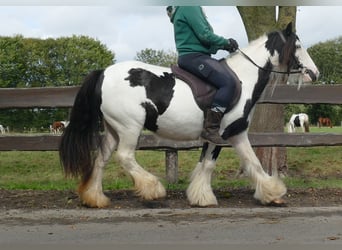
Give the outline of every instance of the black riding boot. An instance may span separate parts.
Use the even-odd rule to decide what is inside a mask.
[[[222,118],[224,114],[222,112],[218,111],[214,111],[210,109],[207,110],[207,111],[203,129],[201,133],[201,137],[205,140],[210,142],[214,144],[222,144],[222,139],[220,135],[219,134],[220,125]]]

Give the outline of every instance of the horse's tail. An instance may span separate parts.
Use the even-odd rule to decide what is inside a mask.
[[[309,122],[309,118],[307,114],[305,114],[304,117],[304,125],[303,123],[305,131],[305,132],[309,132],[309,127],[310,123]]]
[[[100,133],[102,122],[102,113],[100,109],[100,106],[102,102],[101,94],[101,90],[103,78],[103,70],[96,70],[98,71],[93,71],[85,77],[84,81],[75,99],[73,107],[70,116],[70,122],[65,129],[60,141],[59,150],[60,159],[66,176],[76,177],[80,176],[83,182],[87,182],[91,175],[93,169],[94,153],[96,149],[100,146],[101,140]]]
[[[308,121],[304,121],[304,124],[305,132],[309,132],[309,122]]]

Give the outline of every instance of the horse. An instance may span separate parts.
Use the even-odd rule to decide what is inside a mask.
[[[68,124],[68,122],[66,121],[56,121],[51,125],[50,126],[50,132],[54,134],[58,134],[63,132],[65,128]]]
[[[325,117],[319,117],[318,122],[318,124],[319,128],[323,126],[327,126],[331,128],[332,128],[332,123],[330,119],[331,118]]]
[[[66,177],[81,178],[77,191],[83,206],[102,208],[110,205],[110,199],[103,193],[102,184],[103,171],[112,154],[116,149],[116,159],[132,178],[136,194],[147,201],[166,197],[166,190],[157,177],[140,166],[135,157],[135,152],[140,135],[144,128],[149,130],[159,137],[175,140],[199,140],[205,114],[195,101],[191,90],[188,84],[174,76],[170,68],[152,65],[137,61],[126,61],[114,64],[102,70],[94,70],[86,76],[76,97],[70,116],[70,123],[63,133],[59,146],[59,155],[64,173]],[[270,32],[253,41],[245,48],[241,49],[224,59],[225,63],[235,72],[241,82],[241,92],[239,100],[224,116],[221,123],[220,132],[223,141],[231,144],[240,158],[241,166],[250,178],[254,190],[254,198],[262,204],[284,204],[283,197],[287,191],[285,184],[278,176],[271,176],[266,173],[251,146],[247,132],[253,113],[254,107],[269,82],[285,81],[288,74],[295,74],[309,82],[315,80],[319,76],[319,71],[289,24],[286,29]],[[187,198],[190,205],[203,207],[216,206],[218,202],[211,186],[212,173],[223,146],[204,141],[199,161],[194,169],[190,178],[190,183],[186,191]]]
[[[300,114],[293,114],[290,119],[289,121],[288,132],[291,133],[296,132],[296,127],[300,127],[302,128],[302,132],[309,132],[309,118],[307,114],[303,113],[298,113]]]
[[[5,134],[6,131],[3,125],[1,123],[0,126],[0,132],[1,134]]]

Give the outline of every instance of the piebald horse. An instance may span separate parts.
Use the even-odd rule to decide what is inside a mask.
[[[309,118],[307,114],[303,113],[298,113],[300,114],[293,114],[290,119],[289,122],[288,131],[289,133],[293,133],[296,132],[296,127],[301,127],[303,133],[304,132],[309,132]]]
[[[81,177],[78,193],[83,204],[90,207],[107,207],[110,203],[110,199],[103,194],[102,181],[104,168],[116,148],[116,159],[132,178],[138,195],[143,199],[150,200],[165,197],[167,192],[156,176],[143,169],[136,160],[135,152],[140,134],[145,127],[160,137],[177,140],[194,140],[199,139],[204,119],[204,113],[195,102],[192,92],[186,83],[174,77],[169,68],[151,65],[136,61],[130,61],[115,64],[104,69],[91,72],[85,79],[77,95],[71,112],[69,126],[64,130],[59,148],[60,157],[66,176]],[[285,76],[293,73],[306,81],[315,80],[319,73],[314,63],[292,30],[292,23],[285,30],[272,32],[264,35],[224,60],[237,75],[241,82],[241,97],[232,109],[223,116],[220,131],[223,140],[230,142],[239,156],[245,173],[249,176],[255,189],[254,198],[265,204],[282,202],[282,197],[287,191],[282,181],[277,176],[269,176],[263,169],[250,144],[247,133],[255,105],[267,84],[276,80],[286,81]],[[189,203],[196,206],[209,206],[218,204],[211,186],[212,173],[221,149],[220,146],[204,142],[200,159],[192,173],[191,180],[186,192]]]

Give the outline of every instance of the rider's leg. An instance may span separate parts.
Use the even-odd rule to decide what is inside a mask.
[[[226,109],[232,101],[234,96],[236,86],[234,77],[228,69],[221,64],[216,59],[212,58],[208,55],[197,53],[186,55],[179,58],[178,62],[180,67],[181,67],[204,79],[217,88],[217,91],[214,97],[211,107],[206,111],[203,131],[200,136],[204,139],[215,144],[221,144],[221,137],[219,133],[220,125],[223,116]]]

